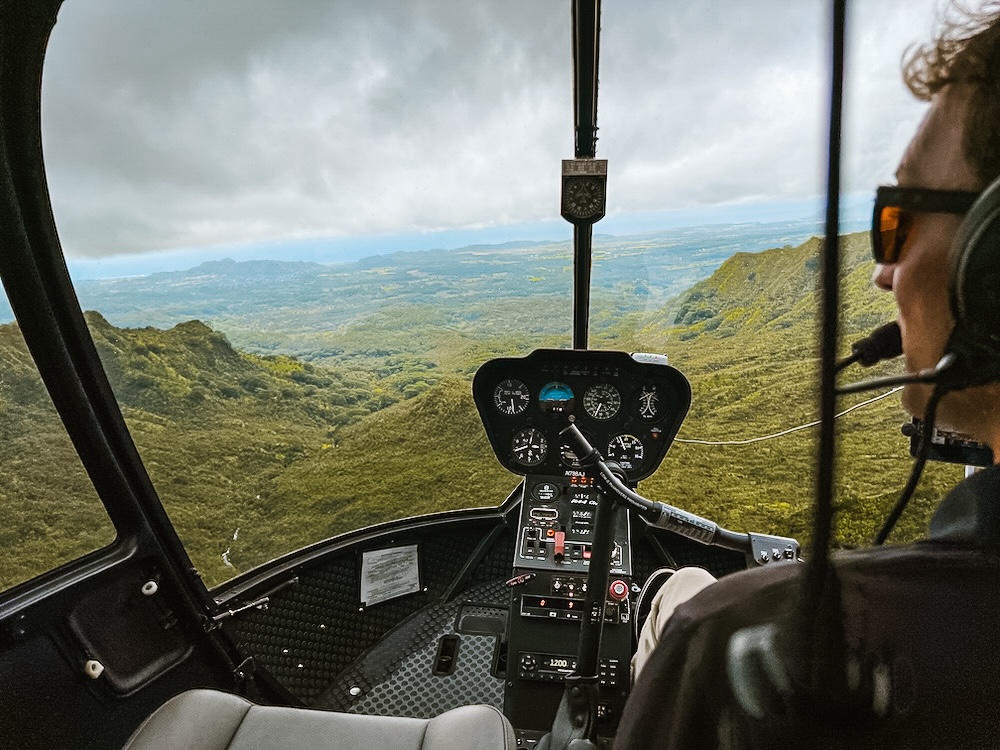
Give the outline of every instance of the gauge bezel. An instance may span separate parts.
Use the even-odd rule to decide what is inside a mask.
[[[585,413],[594,420],[606,422],[615,418],[621,411],[623,400],[620,390],[612,384],[607,382],[601,382],[589,386],[584,393],[582,403]],[[594,409],[593,402],[594,394],[600,390],[609,401],[599,401],[597,406],[608,403],[611,411],[605,416],[600,415],[599,409]]]
[[[571,413],[576,400],[576,395],[572,388],[565,383],[558,380],[553,380],[548,382],[540,388],[538,398],[539,407],[544,413],[555,414]],[[548,392],[554,391],[558,389],[565,389],[569,396],[568,398],[560,399],[552,399],[547,396]]]
[[[627,472],[638,472],[644,462],[646,455],[646,447],[642,439],[632,433],[618,433],[610,438],[606,447],[605,458],[616,462]],[[631,444],[628,448],[622,444],[622,450],[629,450],[632,455],[628,457],[620,454],[616,456],[617,451],[611,448],[617,443],[627,441]]]
[[[530,405],[531,401],[531,392],[527,385],[519,379],[515,378],[505,378],[497,383],[493,391],[493,400],[494,406],[498,413],[510,417],[518,416],[526,411]],[[500,399],[501,389],[507,386],[506,392],[517,391],[523,392],[523,397],[519,395],[520,400],[516,402],[512,401],[510,410],[504,408]]]
[[[661,421],[669,411],[670,405],[667,396],[659,385],[654,383],[639,383],[636,389],[635,402],[633,411],[636,418],[647,424],[652,424]],[[655,411],[652,416],[648,416],[643,413],[643,407],[644,393],[650,389],[655,397],[659,405],[655,407]]]
[[[548,456],[548,439],[543,431],[533,426],[528,426],[515,431],[511,438],[510,445],[510,451],[513,458],[519,465],[530,468],[543,464],[546,460]],[[530,445],[530,438],[521,436],[531,435],[536,433],[538,437],[538,445],[539,457],[535,460],[527,461],[521,458],[517,453],[518,448]]]

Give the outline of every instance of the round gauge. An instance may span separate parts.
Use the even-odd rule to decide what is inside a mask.
[[[644,458],[644,447],[640,439],[630,434],[622,434],[610,439],[607,450],[607,458],[617,463],[627,471],[633,471],[638,469]]]
[[[542,432],[537,429],[528,427],[520,430],[514,434],[511,443],[511,451],[517,462],[525,466],[535,466],[542,463],[547,455],[547,440]]]
[[[528,407],[530,400],[530,392],[523,382],[515,379],[505,379],[499,383],[494,390],[494,402],[497,409],[502,415],[514,416],[523,413]]]
[[[593,418],[602,421],[610,420],[618,413],[621,405],[621,396],[618,390],[612,384],[602,383],[589,387],[583,397],[583,407],[587,414]]]
[[[637,411],[637,416],[642,419],[648,421],[656,421],[662,417],[665,406],[664,400],[660,391],[655,385],[642,385],[640,391],[638,398]]]
[[[551,382],[543,386],[539,394],[539,404],[543,411],[550,413],[564,413],[569,412],[572,407],[574,400],[574,395],[572,389],[564,383],[558,382]]]
[[[598,177],[586,177],[567,180],[565,186],[563,198],[563,210],[574,218],[583,219],[599,214],[602,209],[604,201],[604,182]]]

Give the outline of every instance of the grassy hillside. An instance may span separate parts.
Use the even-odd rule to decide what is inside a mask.
[[[491,357],[521,355],[537,346],[565,345],[568,335],[553,333],[554,322],[514,301],[504,309],[503,327],[494,320],[480,337],[460,294],[453,308],[410,304],[391,314],[381,310],[337,329],[317,362],[239,352],[221,332],[194,320],[168,329],[114,327],[98,314],[87,314],[94,338],[155,485],[207,583],[213,584],[282,553],[347,530],[402,516],[499,503],[517,482],[492,456],[472,403],[469,383],[476,368]],[[817,239],[800,246],[732,256],[710,277],[661,307],[626,314],[595,297],[593,347],[662,352],[692,380],[695,402],[661,470],[639,488],[649,496],[709,517],[729,528],[791,534],[809,542],[816,428],[755,440],[817,419],[816,285]],[[0,504],[7,522],[0,534],[0,584],[7,585],[109,542],[113,535],[42,389],[14,325],[0,327],[0,454],[6,471],[0,479]],[[842,417],[838,483],[839,543],[852,546],[869,541],[903,484],[910,465],[899,427],[905,418],[893,396]],[[845,238],[843,346],[892,317],[891,296],[871,289],[866,236]],[[894,539],[919,537],[938,497],[962,474],[959,467],[933,466]],[[844,409],[868,397],[843,399]],[[566,308],[566,299],[552,299],[553,308]]]
[[[645,494],[708,516],[730,529],[792,534],[809,543],[817,448],[815,428],[741,445],[708,445],[681,441],[696,440],[718,443],[754,440],[817,420],[819,368],[817,298],[819,240],[814,238],[801,246],[733,256],[712,277],[696,285],[630,334],[600,342],[626,349],[662,351],[692,380],[693,407],[661,469],[640,487]],[[907,419],[896,394],[838,419],[839,446],[837,489],[839,545],[854,546],[870,542],[906,480],[911,464],[900,428]],[[873,269],[866,234],[843,237],[842,304],[842,354],[847,354],[851,343],[894,317],[893,296],[875,289],[869,280]],[[935,503],[963,474],[960,466],[932,464],[892,538],[896,542],[922,537]],[[900,370],[894,361],[869,370],[848,369],[844,382]],[[876,392],[839,399],[840,411],[880,394]]]

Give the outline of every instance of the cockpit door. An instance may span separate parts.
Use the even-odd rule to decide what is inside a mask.
[[[77,493],[94,495],[92,518],[101,531],[89,542],[90,529],[59,525],[60,502],[44,503],[13,485],[3,487],[36,522],[38,563],[0,591],[0,680],[5,698],[0,702],[0,732],[5,746],[22,748],[120,747],[141,719],[170,695],[193,685],[233,686],[233,662],[207,631],[209,600],[161,507],[109,387],[68,276],[50,208],[42,156],[40,118],[40,83],[45,48],[61,2],[56,1],[0,3],[0,204],[0,275],[18,324],[4,327],[11,346],[25,346],[25,361],[34,360],[53,420],[40,416],[33,424],[36,449],[30,457],[39,469],[66,481],[65,504],[78,501]],[[78,536],[84,540],[80,549],[46,564],[51,552]],[[32,387],[5,391],[3,408],[18,408],[16,396],[31,397]]]

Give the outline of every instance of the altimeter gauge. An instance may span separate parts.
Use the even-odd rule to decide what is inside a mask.
[[[528,407],[530,400],[530,392],[522,381],[514,379],[505,379],[499,383],[494,390],[494,403],[498,411],[502,414],[510,416],[515,416],[524,412]]]
[[[621,394],[612,384],[602,383],[589,387],[583,397],[583,404],[585,412],[594,419],[605,421],[610,419],[617,415],[621,406]]]
[[[511,442],[511,451],[516,461],[525,466],[535,466],[541,464],[547,456],[548,444],[545,436],[539,429],[528,427],[517,431],[513,436]]]
[[[638,470],[644,458],[644,446],[640,439],[630,434],[620,434],[610,440],[606,454],[607,459],[616,462],[626,471],[634,471]]]

